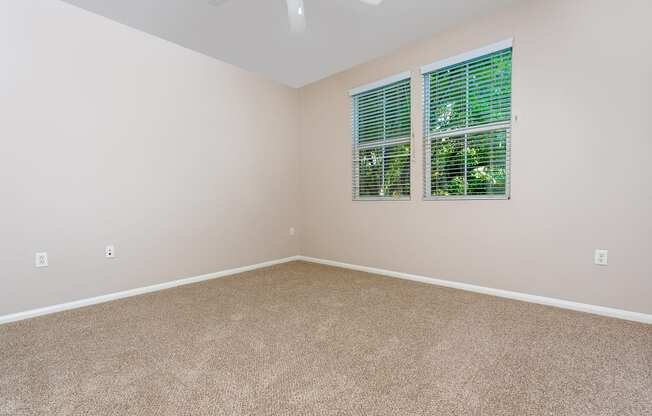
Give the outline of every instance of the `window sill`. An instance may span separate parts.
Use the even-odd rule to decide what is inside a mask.
[[[508,195],[488,195],[484,196],[480,195],[473,196],[439,196],[441,197],[425,196],[423,197],[423,201],[457,201],[490,200],[509,200],[512,198]]]
[[[411,201],[411,197],[409,196],[403,196],[401,197],[361,197],[353,198],[352,201],[355,202],[379,201]]]

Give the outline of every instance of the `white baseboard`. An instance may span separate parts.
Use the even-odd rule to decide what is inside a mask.
[[[8,323],[63,311],[106,302],[171,288],[218,278],[245,272],[266,267],[298,260],[300,256],[294,256],[260,263],[203,275],[186,278],[149,286],[137,288],[95,297],[21,312],[8,315],[0,316],[0,324]]]
[[[293,261],[305,261],[381,275],[485,294],[494,296],[550,306],[644,323],[652,324],[652,315],[606,307],[587,304],[485,287],[405,273],[329,260],[314,258],[299,255],[222,271],[163,283],[80,300],[12,314],[0,316],[0,324],[8,323],[68,310],[157,291],[218,278]]]
[[[606,307],[587,304],[539,296],[504,290],[490,288],[452,281],[433,278],[388,270],[333,261],[303,256],[297,256],[298,260],[316,263],[375,274],[409,280],[457,289],[511,299],[550,306],[593,314],[649,324],[652,324],[652,315]]]

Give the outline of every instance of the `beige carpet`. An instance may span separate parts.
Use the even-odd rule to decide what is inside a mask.
[[[11,324],[0,326],[0,415],[503,415],[652,415],[652,326],[616,320],[324,266],[296,262],[257,271]]]

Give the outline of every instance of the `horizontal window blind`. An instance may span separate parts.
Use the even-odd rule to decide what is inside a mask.
[[[424,198],[429,199],[503,199],[509,197],[511,120],[511,83],[512,51],[511,47],[423,74],[424,90]]]
[[[411,129],[411,96],[410,77],[351,96],[352,97],[353,165],[353,199],[399,199],[410,196]]]

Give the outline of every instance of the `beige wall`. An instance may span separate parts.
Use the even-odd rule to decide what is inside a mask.
[[[289,237],[288,230],[297,218],[298,92],[238,69],[55,0],[0,0],[0,315],[16,312],[289,256],[299,252],[298,237]],[[34,252],[48,251],[50,268],[34,268]],[[115,244],[117,259],[104,259],[104,245]]]
[[[55,0],[0,1],[0,238],[0,315],[221,270],[297,254],[341,261],[652,314],[652,269],[647,258],[652,249],[652,174],[648,168],[652,145],[652,99],[651,2],[595,0],[526,1],[497,14],[472,21],[446,33],[296,91]],[[421,202],[422,157],[419,143],[412,173],[412,200],[407,202],[351,202],[351,140],[348,89],[409,69],[414,72],[414,122],[417,144],[421,135],[419,66],[500,40],[514,36],[514,112],[520,116],[513,133],[512,200],[504,201]],[[610,249],[610,266],[601,268],[592,264],[593,248]],[[50,268],[33,268],[35,251],[49,252]],[[117,259],[107,260],[102,256],[105,244],[116,244]],[[299,226],[296,238],[288,235],[289,226]]]
[[[652,194],[650,160],[652,153],[652,25],[652,2],[644,0],[613,1],[609,0],[526,1],[496,14],[471,21],[451,31],[301,89],[301,164],[302,254],[322,258],[551,297],[652,314]],[[512,199],[508,201],[474,201],[440,202],[422,201],[420,66],[510,37],[514,37],[513,70],[513,108],[519,119],[513,130]],[[413,71],[413,125],[418,144],[412,174],[412,200],[408,202],[351,202],[351,145],[349,89],[409,69]],[[594,248],[610,249],[610,265],[602,268],[591,263]]]

